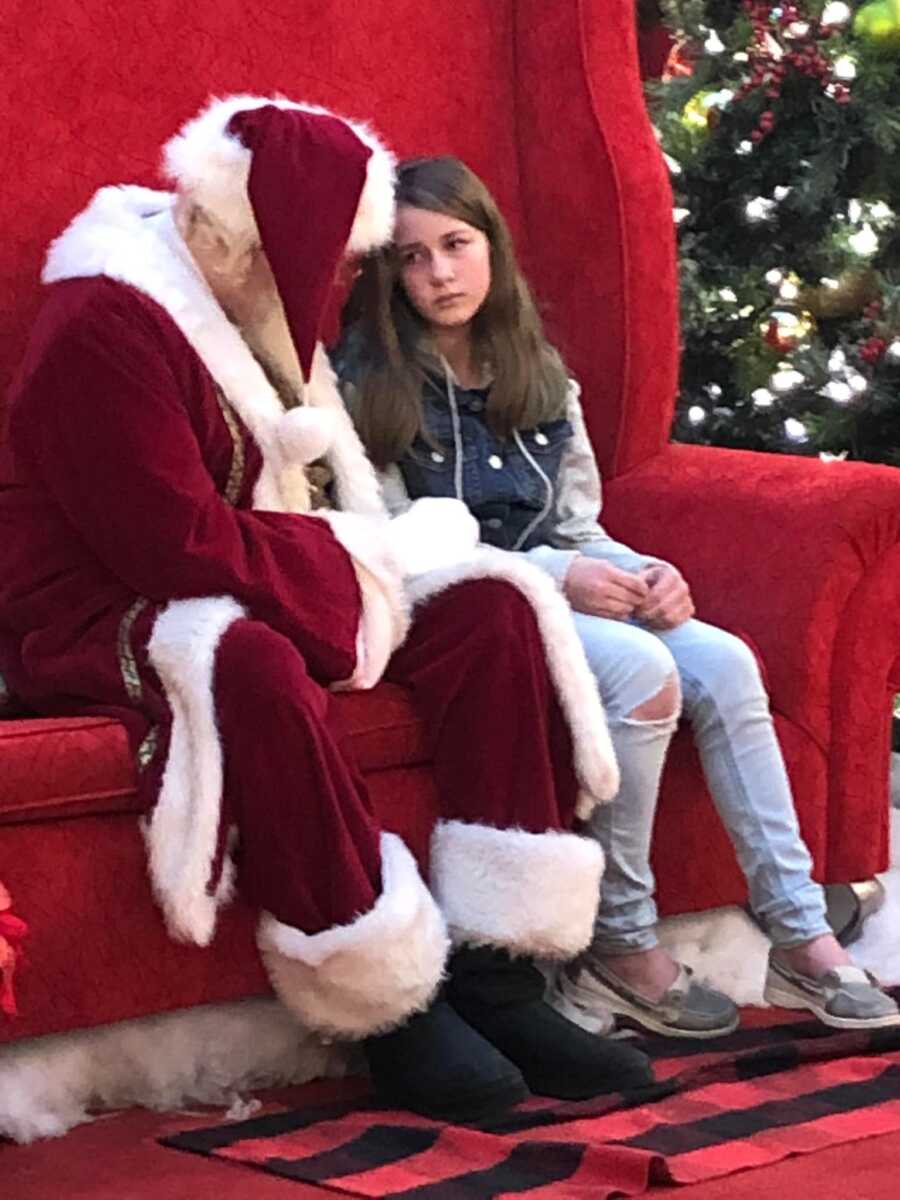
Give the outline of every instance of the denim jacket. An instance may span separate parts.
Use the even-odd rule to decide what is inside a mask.
[[[406,510],[412,501],[424,496],[460,497],[479,521],[483,542],[520,552],[552,576],[560,587],[574,559],[580,554],[608,561],[621,569],[634,572],[662,560],[639,553],[610,537],[599,524],[602,501],[601,481],[581,409],[579,385],[570,379],[565,417],[502,441],[490,432],[484,419],[485,391],[462,389],[450,374],[450,386],[438,377],[426,386],[423,403],[427,427],[439,449],[419,436],[402,460],[380,474],[384,498],[392,515]],[[351,370],[336,364],[346,402],[352,414],[355,399]]]
[[[507,550],[528,550],[546,542],[552,533],[553,499],[564,450],[573,433],[568,419],[554,420],[530,431],[515,432],[504,440],[492,432],[485,421],[487,389],[462,389],[448,379],[428,378],[422,395],[423,413],[430,440],[420,435],[397,465],[410,500],[428,496],[453,497],[463,500],[479,523],[482,542]]]

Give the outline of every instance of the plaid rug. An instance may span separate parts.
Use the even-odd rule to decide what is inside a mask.
[[[450,1125],[381,1107],[347,1080],[346,1095],[325,1104],[265,1114],[245,1121],[193,1129],[160,1139],[166,1146],[240,1163],[349,1196],[397,1200],[482,1200],[525,1195],[532,1200],[574,1200],[640,1196],[650,1185],[693,1183],[878,1134],[900,1131],[900,1028],[863,1034],[826,1031],[816,1022],[796,1022],[742,1031],[710,1043],[648,1037],[636,1042],[653,1056],[659,1083],[645,1092],[570,1103],[533,1098],[493,1123]]]

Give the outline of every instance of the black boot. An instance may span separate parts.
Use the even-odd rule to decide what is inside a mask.
[[[413,1016],[396,1030],[365,1040],[363,1046],[378,1097],[384,1103],[440,1120],[453,1121],[473,1121],[493,1118],[527,1097],[529,1093],[520,1070],[463,1020],[445,1000],[438,998],[426,1012]]]
[[[545,979],[529,958],[512,958],[504,951],[485,948],[458,950],[451,959],[447,998],[460,1015],[520,1069],[529,1088],[536,1094],[572,1100],[647,1086],[655,1081],[648,1056],[627,1044],[585,1031],[544,1002]]]

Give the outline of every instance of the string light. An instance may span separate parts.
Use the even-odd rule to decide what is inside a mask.
[[[706,418],[706,411],[700,405],[693,405],[688,409],[687,416],[691,424],[697,425],[703,422]]]
[[[690,210],[686,208],[681,208],[677,207],[673,209],[673,216],[674,222],[677,226],[690,215]]]
[[[851,56],[847,55],[842,55],[833,62],[833,72],[836,77],[845,82],[849,82],[855,79],[857,74],[857,67],[855,62]]]
[[[727,302],[736,303],[737,299],[737,296],[733,289],[725,287],[719,290],[718,294],[721,299]]]
[[[781,201],[789,195],[792,189],[787,186],[778,186],[774,188],[773,195],[776,201]]]
[[[767,408],[773,405],[775,397],[767,388],[761,387],[754,390],[751,394],[751,398],[756,408]]]
[[[900,339],[894,339],[889,345],[885,355],[896,361],[900,361]]]
[[[847,404],[853,399],[853,392],[848,383],[837,380],[832,380],[821,390],[821,394],[835,403],[840,404]]]
[[[711,30],[707,39],[704,44],[704,48],[709,54],[716,55],[721,53],[725,50],[725,46],[718,34],[715,30]]]
[[[799,420],[795,418],[787,418],[784,423],[784,430],[790,441],[801,442],[808,440],[808,432],[806,426]]]
[[[820,24],[824,27],[837,27],[847,23],[852,15],[850,7],[841,0],[829,0],[821,13]]]
[[[721,398],[723,391],[722,387],[716,383],[710,383],[704,389],[709,397],[712,399],[717,399]]]
[[[831,353],[828,360],[828,370],[833,373],[842,370],[846,365],[846,355],[842,349],[836,348]]]
[[[769,384],[776,392],[783,393],[790,391],[805,381],[805,376],[788,364],[782,364],[776,372],[770,377]]]
[[[859,255],[868,257],[876,253],[879,247],[879,239],[869,223],[864,223],[861,229],[848,238],[848,243],[853,251]]]
[[[785,300],[795,300],[799,295],[800,290],[796,283],[789,279],[784,279],[781,283],[778,289],[778,293],[781,298]]]
[[[776,201],[762,197],[757,197],[752,200],[748,201],[745,207],[745,215],[751,222],[756,223],[768,220],[771,216],[773,211],[776,206]]]
[[[868,381],[864,376],[858,373],[854,373],[848,376],[848,383],[855,394],[863,394],[868,388]]]
[[[740,156],[745,156],[751,154],[753,147],[753,143],[748,140],[742,140],[736,149],[735,153]]]
[[[846,450],[838,453],[833,453],[825,451],[820,452],[819,459],[824,463],[831,463],[844,461],[847,457],[848,453]]]
[[[765,277],[766,282],[773,286],[776,286],[781,283],[784,277],[782,271],[776,268],[773,268],[766,272]]]

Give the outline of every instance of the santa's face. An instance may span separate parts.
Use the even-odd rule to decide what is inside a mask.
[[[234,270],[213,276],[212,286],[217,298],[232,320],[240,327],[254,324],[267,315],[274,304],[281,304],[273,273],[262,247],[258,245],[247,250],[236,264]]]
[[[456,217],[403,204],[398,210],[395,232],[395,243],[400,265],[400,280],[411,304],[435,333],[443,329],[467,327],[486,300],[491,284],[490,246],[487,236],[480,230]]]
[[[274,277],[260,243],[248,244],[229,235],[227,229],[186,197],[179,196],[175,209],[176,223],[196,264],[216,299],[233,321],[241,326],[258,322],[279,298]]]

